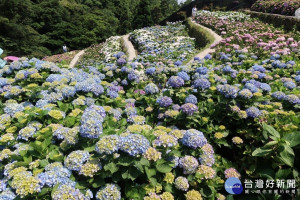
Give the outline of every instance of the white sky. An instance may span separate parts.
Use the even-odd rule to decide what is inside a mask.
[[[185,2],[187,0],[177,0],[179,4],[180,3]]]

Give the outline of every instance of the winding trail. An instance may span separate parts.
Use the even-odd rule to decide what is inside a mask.
[[[77,63],[79,58],[81,57],[79,56],[82,56],[85,52],[86,51],[82,50],[80,52],[76,54],[72,60],[69,65],[69,68],[73,68],[76,64]]]
[[[133,45],[132,44],[129,40],[129,34],[123,36],[124,44],[127,49],[128,55],[128,61],[132,61],[137,55],[136,56],[136,52]]]
[[[214,41],[210,46],[214,45],[218,43],[222,40],[224,39],[212,30],[206,27],[199,24],[192,20],[192,24],[193,23],[198,26],[199,26],[204,29],[208,31],[214,38]],[[215,49],[213,49],[209,47],[205,49],[200,52],[196,55],[193,57],[200,57],[198,58],[203,59],[207,54],[215,52]],[[193,58],[186,64],[189,65],[194,61],[194,58]]]

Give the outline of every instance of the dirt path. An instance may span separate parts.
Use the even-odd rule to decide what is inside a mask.
[[[81,56],[85,53],[84,50],[81,50],[80,52],[76,54],[70,63],[69,68],[73,68],[76,64],[78,60],[80,57]]]
[[[216,33],[210,29],[195,22],[195,21],[191,21],[195,24],[208,31],[214,38],[214,43],[213,41],[212,45],[219,43],[223,38]],[[193,57],[200,57],[198,58],[203,59],[207,54],[215,52],[215,50],[209,47],[205,49],[200,52],[196,55]],[[193,58],[186,64],[189,65],[194,61],[194,58]]]
[[[124,42],[125,47],[127,48],[128,56],[128,61],[132,61],[136,56],[136,52],[132,44],[129,40],[129,34],[123,36]]]

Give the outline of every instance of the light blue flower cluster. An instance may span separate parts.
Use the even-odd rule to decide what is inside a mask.
[[[69,170],[76,171],[80,171],[80,170],[83,165],[90,157],[90,156],[89,152],[80,150],[76,150],[76,151],[71,152],[66,158],[64,162],[64,164]]]
[[[129,134],[128,136],[122,137],[121,136],[120,145],[120,150],[121,150],[127,153],[132,156],[136,156],[145,153],[148,148],[150,147],[150,143],[149,142],[144,136],[136,134]]]
[[[207,142],[207,140],[203,134],[203,133],[197,130],[193,129],[190,129],[186,131],[182,139],[181,140],[182,144],[186,146],[194,149],[199,148],[200,148],[206,144]]]
[[[0,192],[0,199],[3,200],[14,200],[17,196],[10,188],[6,188],[1,194]]]
[[[246,109],[247,116],[253,118],[254,118],[258,117],[261,113],[261,112],[258,108],[254,107],[249,107],[251,108]]]
[[[147,94],[155,94],[159,92],[159,90],[157,86],[153,83],[149,83],[144,89],[144,90],[146,93]]]
[[[168,106],[172,105],[173,102],[171,98],[167,96],[165,96],[157,98],[156,102],[161,106],[159,107],[170,107]]]
[[[210,144],[206,143],[208,144],[203,145],[201,149],[202,153],[199,159],[199,161],[201,164],[202,165],[210,166],[210,167],[215,163],[214,152],[213,148]]]
[[[24,110],[24,106],[22,104],[14,103],[5,103],[4,112],[10,115],[11,116],[13,116],[16,112],[20,112]]]
[[[121,200],[121,190],[119,186],[115,184],[107,184],[104,186],[102,186],[96,194],[96,199],[99,200]]]
[[[176,178],[175,181],[175,187],[179,190],[183,191],[187,191],[189,187],[189,185],[188,180],[184,177],[180,176]]]
[[[226,84],[224,85],[219,85],[217,86],[217,90],[227,98],[236,98],[238,93],[238,88],[234,86],[228,85],[230,84]]]
[[[185,102],[186,103],[191,103],[196,105],[198,102],[197,97],[191,94],[190,95],[186,97]]]
[[[89,193],[86,195],[85,195],[78,189],[77,189],[73,186],[72,186],[65,184],[61,184],[53,194],[52,192],[52,199],[55,200],[68,200],[72,199],[77,200],[91,200],[90,193]]]
[[[177,165],[181,168],[183,168],[183,173],[186,174],[191,174],[196,172],[197,168],[199,165],[199,164],[196,158],[192,156],[184,156],[184,157],[179,159],[179,165]]]
[[[36,132],[36,128],[29,126],[27,127],[25,127],[20,130],[18,134],[17,139],[22,139],[28,141],[28,139],[32,137]]]
[[[189,81],[190,79],[190,77],[186,72],[182,71],[180,72],[178,72],[177,75],[178,76],[184,80],[185,81]]]
[[[184,85],[184,81],[181,77],[177,76],[172,76],[168,79],[167,84],[167,85],[172,87],[174,88],[178,88],[183,86]]]
[[[199,78],[201,79],[196,79],[193,84],[194,89],[195,88],[199,88],[203,90],[204,90],[210,87],[211,85],[211,83],[209,82],[210,81],[204,78]]]
[[[248,89],[244,89],[240,90],[238,94],[239,94],[239,96],[245,99],[249,99],[253,96],[252,92]]]
[[[178,143],[177,138],[175,138],[175,137],[171,135],[165,134],[166,135],[161,135],[156,138],[152,143],[153,146],[156,147],[166,147],[164,148],[172,147],[176,146]]]
[[[106,115],[104,108],[100,106],[94,105],[89,106],[91,107],[86,108],[81,118],[80,135],[83,137],[85,137],[93,139],[97,138],[101,135],[103,131],[102,124]]]
[[[112,154],[118,151],[120,147],[120,137],[117,135],[110,135],[100,138],[100,139],[96,144],[96,151],[100,154]]]
[[[190,103],[187,103],[183,104],[180,108],[181,111],[186,114],[190,116],[194,114],[194,113],[198,111],[198,107],[194,104]]]
[[[43,172],[37,175],[38,178],[43,186],[53,187],[57,184],[65,184],[75,187],[76,182],[72,181],[69,179],[71,175],[71,171],[63,166],[60,162],[56,162],[54,163],[48,164],[45,168],[45,172]]]

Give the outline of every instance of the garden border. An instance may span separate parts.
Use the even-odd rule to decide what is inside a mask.
[[[295,27],[295,30],[300,31],[300,19],[297,18],[293,16],[288,16],[276,14],[266,13],[247,10],[243,11],[247,14],[251,14],[250,15],[252,18],[255,17],[266,23],[272,24],[276,27],[280,27],[283,26],[286,31],[292,31]]]
[[[196,40],[196,45],[200,48],[199,53],[194,56],[193,57],[187,64],[188,65],[192,63],[195,56],[196,56],[202,59],[203,58],[209,53],[215,52],[213,51],[215,50],[209,47],[220,42],[223,38],[216,33],[212,30],[206,27],[192,21],[191,18],[187,18],[186,23],[187,28],[189,29],[188,32],[190,37],[194,37]]]

